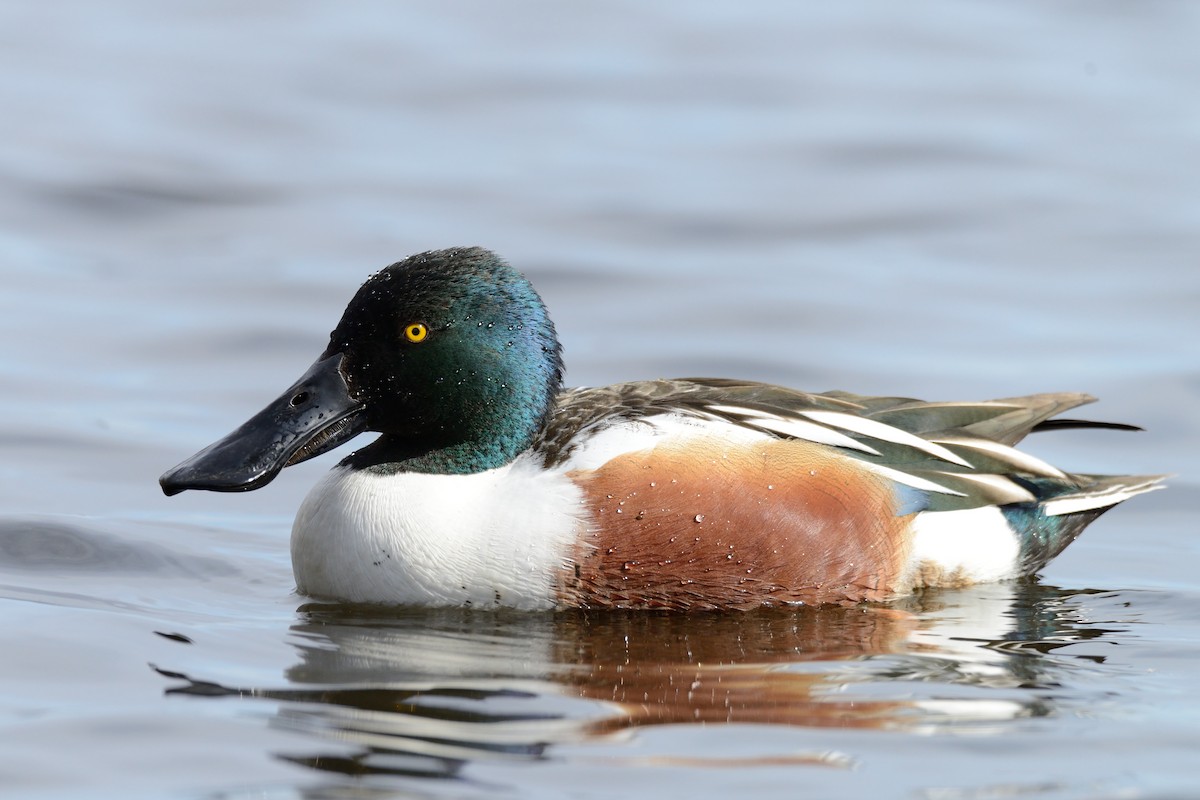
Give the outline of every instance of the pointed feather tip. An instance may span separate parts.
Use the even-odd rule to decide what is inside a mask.
[[[1136,432],[1144,432],[1144,428],[1132,424],[1098,421],[1070,419],[1050,419],[1037,424],[1032,428],[1030,432],[1040,432],[1052,430],[1077,429],[1097,429],[1116,430]]]
[[[1167,474],[1154,475],[1114,476],[1093,476],[1077,475],[1076,478],[1093,478],[1095,482],[1081,490],[1061,495],[1045,502],[1041,507],[1043,515],[1050,516],[1068,515],[1085,511],[1095,511],[1102,512],[1138,495],[1166,488],[1163,481],[1172,476]]]

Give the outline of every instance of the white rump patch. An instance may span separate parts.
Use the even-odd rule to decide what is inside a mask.
[[[999,508],[987,506],[971,509],[936,512],[923,512],[917,515],[912,524],[913,541],[910,562],[917,575],[931,567],[940,571],[948,581],[957,584],[990,582],[1015,577],[1020,548],[1018,539]]]

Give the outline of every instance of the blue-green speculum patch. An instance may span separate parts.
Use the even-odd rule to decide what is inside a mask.
[[[190,489],[245,492],[266,485],[282,468],[330,450],[368,429],[383,433],[377,441],[346,459],[350,465],[371,470],[470,473],[503,466],[528,447],[548,416],[561,382],[561,360],[555,332],[541,299],[523,276],[491,252],[477,247],[420,253],[372,275],[352,299],[321,357],[296,384],[243,426],[165,474],[159,481],[167,495]]]

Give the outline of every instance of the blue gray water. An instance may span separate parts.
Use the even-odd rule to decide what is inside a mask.
[[[1200,793],[1199,619],[1200,277],[1200,6],[1171,2],[921,4],[426,2],[204,4],[67,1],[0,6],[0,692],[0,795],[37,798],[615,797],[1186,798]],[[572,384],[698,373],[945,400],[1082,389],[1103,398],[1090,415],[1145,425],[1146,433],[1066,432],[1040,437],[1034,451],[1069,470],[1177,474],[1168,491],[1138,498],[1101,519],[1035,583],[929,594],[894,608],[676,617],[359,611],[308,605],[293,593],[286,546],[293,509],[337,453],[291,469],[266,489],[245,495],[160,495],[157,475],[252,414],[310,364],[355,288],[371,271],[420,249],[486,244],[526,270],[549,303],[564,342]]]

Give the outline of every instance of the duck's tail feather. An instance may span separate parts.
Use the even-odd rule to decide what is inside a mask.
[[[1137,432],[1141,432],[1145,430],[1139,426],[1123,423],[1086,420],[1066,419],[1051,419],[1040,422],[1032,427],[1031,432],[1035,433],[1051,430],[1074,429],[1104,429]]]
[[[1077,486],[1065,487],[1061,481],[1038,478],[1021,480],[1038,499],[1033,502],[1017,503],[1001,507],[1008,521],[1020,539],[1020,574],[1028,575],[1040,569],[1076,539],[1086,526],[1107,510],[1134,496],[1162,488],[1165,475],[1121,476],[1071,475]]]

